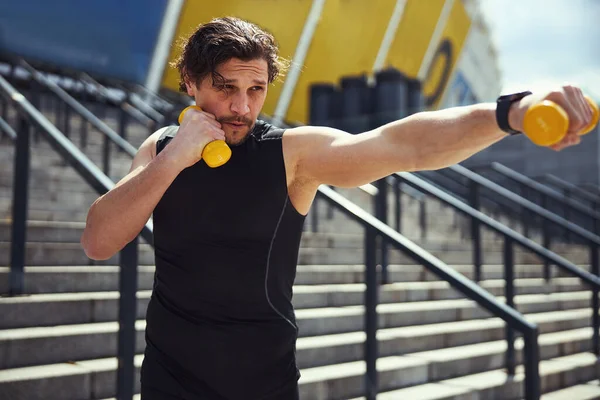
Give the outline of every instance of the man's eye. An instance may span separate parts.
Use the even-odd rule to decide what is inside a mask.
[[[260,91],[264,90],[264,88],[260,86],[256,86],[251,89],[254,91]]]

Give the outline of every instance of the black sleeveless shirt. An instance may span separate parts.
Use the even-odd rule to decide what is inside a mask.
[[[260,399],[297,380],[300,376],[295,361],[297,330],[292,302],[292,291],[304,218],[292,205],[288,196],[282,145],[283,131],[259,120],[251,131],[247,140],[239,146],[232,146],[232,157],[225,165],[211,169],[202,160],[181,172],[162,197],[153,214],[156,267],[154,288],[147,312],[146,355],[170,369],[201,398],[211,398],[207,393],[226,399]],[[157,142],[157,155],[176,134],[178,127],[168,127]]]

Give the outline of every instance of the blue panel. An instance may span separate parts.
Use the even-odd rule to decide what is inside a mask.
[[[86,71],[95,75],[138,83],[143,83],[146,78],[168,0],[8,0],[0,2],[0,52],[7,52],[20,55],[28,59],[41,61],[57,67]]]

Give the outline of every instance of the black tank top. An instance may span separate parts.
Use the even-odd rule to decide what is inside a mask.
[[[153,213],[156,267],[154,288],[147,314],[147,354],[172,369],[200,395],[205,395],[204,390],[227,399],[259,399],[300,378],[295,361],[295,346],[298,333],[291,299],[304,217],[292,205],[288,196],[282,145],[283,130],[258,120],[244,144],[232,147],[232,157],[224,166],[210,169],[202,160],[181,172],[162,197]],[[169,127],[161,136],[157,144],[157,155],[176,134],[178,127]]]

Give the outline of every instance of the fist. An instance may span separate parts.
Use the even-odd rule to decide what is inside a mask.
[[[195,109],[189,109],[185,113],[177,133],[167,148],[171,152],[173,157],[181,168],[184,169],[197,163],[202,157],[202,153],[206,145],[212,141],[217,140],[225,140],[225,134],[215,116],[209,113]]]
[[[569,120],[569,125],[568,130],[564,138],[559,142],[549,147],[557,151],[580,143],[581,139],[579,135],[593,120],[593,110],[589,104],[580,88],[572,85],[564,85],[553,90],[544,92],[538,92],[525,97],[511,107],[509,114],[509,123],[518,130],[523,131],[523,122],[525,114],[530,107],[540,103],[545,100],[551,101],[562,107],[568,116]]]

